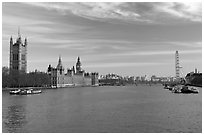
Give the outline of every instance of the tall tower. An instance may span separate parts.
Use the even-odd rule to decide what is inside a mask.
[[[176,78],[179,78],[180,76],[180,72],[179,59],[179,55],[178,51],[176,51],[175,56],[175,66]]]
[[[60,75],[63,75],[64,73],[64,68],[62,64],[61,56],[59,56],[58,64],[57,67],[57,71],[59,71]]]
[[[80,58],[78,57],[76,65],[76,73],[80,73],[78,72],[82,71],[81,65],[82,67],[82,65],[80,61]]]
[[[9,66],[10,70],[11,75],[13,73],[11,72],[20,73],[26,73],[27,71],[27,47],[28,44],[27,41],[26,37],[24,43],[21,38],[20,31],[20,27],[18,30],[18,36],[16,40],[16,43],[13,43],[13,39],[11,36],[10,41],[10,65],[9,63],[10,67]]]

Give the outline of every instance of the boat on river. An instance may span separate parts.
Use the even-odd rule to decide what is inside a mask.
[[[32,94],[38,94],[43,92],[39,89],[40,90],[32,90]]]
[[[10,94],[19,94],[21,90],[22,89],[17,89],[13,90],[10,90]]]
[[[172,92],[175,93],[199,93],[199,90],[195,87],[191,86],[187,86],[177,85],[173,87]]]
[[[196,87],[190,86],[183,86],[181,90],[181,93],[199,93],[199,91]]]
[[[19,94],[22,95],[27,95],[29,92],[28,93],[26,89],[22,89],[24,90],[21,90]]]
[[[24,90],[23,90],[19,93],[22,95],[34,94],[38,94],[43,92],[39,89],[38,90],[30,89],[26,89]]]
[[[10,94],[18,94],[23,95],[34,94],[38,94],[43,92],[39,89],[36,90],[32,89],[19,89],[17,90],[12,90],[11,89]]]
[[[164,89],[169,89],[171,91],[175,85],[176,84],[164,84]]]
[[[181,93],[182,86],[181,85],[177,85],[173,87],[172,90],[173,93]]]

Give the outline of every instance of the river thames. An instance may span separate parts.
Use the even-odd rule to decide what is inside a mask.
[[[17,133],[21,132],[30,133],[89,133],[137,133],[147,133],[151,132],[156,133],[167,133],[190,132],[198,133],[202,132],[202,91],[199,87],[200,92],[197,94],[178,94],[172,93],[168,90],[164,89],[161,85],[155,85],[151,86],[143,85],[137,86],[114,86],[92,87],[81,87],[71,88],[51,89],[43,90],[42,94],[30,95],[10,95],[8,91],[2,91],[2,133],[12,132]]]

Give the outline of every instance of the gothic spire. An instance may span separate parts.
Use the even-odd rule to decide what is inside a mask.
[[[62,69],[63,68],[61,58],[61,56],[59,56],[58,65],[57,64],[57,69]]]
[[[75,67],[73,65],[72,70],[75,75]]]
[[[21,37],[20,32],[20,26],[18,26],[18,37],[20,38]]]
[[[27,45],[27,38],[25,38],[24,45]]]
[[[10,40],[10,45],[13,45],[13,39],[11,35]]]
[[[59,63],[61,66],[61,55],[59,55],[58,65]]]

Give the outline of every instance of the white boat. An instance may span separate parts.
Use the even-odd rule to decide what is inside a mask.
[[[40,90],[32,90],[32,94],[36,94],[41,93],[43,92]]]
[[[22,90],[20,92],[21,95],[36,94],[41,93],[43,92],[40,90],[26,89]]]
[[[16,90],[12,90],[11,89],[10,94],[19,94],[21,90],[22,89],[14,89]]]

